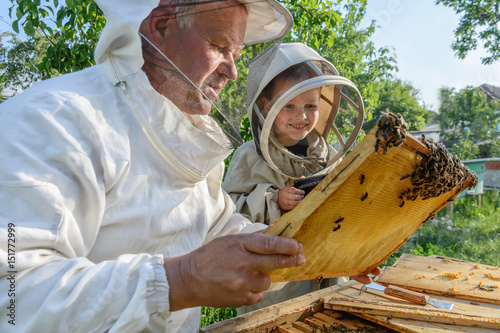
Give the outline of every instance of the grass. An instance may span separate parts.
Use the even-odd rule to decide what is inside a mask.
[[[480,207],[476,198],[468,196],[455,199],[455,207],[452,215],[446,215],[446,208],[439,211],[435,219],[429,221],[415,232],[404,245],[389,257],[382,266],[391,265],[404,253],[426,256],[439,255],[500,267],[500,241],[500,197],[496,191],[486,191],[481,197]]]
[[[404,253],[426,256],[437,255],[450,257],[492,266],[500,267],[500,209],[500,196],[498,191],[485,191],[481,198],[481,202],[479,206],[477,198],[469,196],[457,198],[454,203],[454,212],[450,215],[446,215],[446,208],[441,210],[434,219],[429,221],[415,232],[404,245],[391,255],[381,266],[392,266],[397,259]],[[206,326],[219,321],[234,317],[238,314],[234,308],[219,309],[203,307],[200,327]]]
[[[202,307],[200,327],[203,327],[223,320],[235,317],[237,316],[237,311],[233,308],[222,308],[222,309],[207,307]]]

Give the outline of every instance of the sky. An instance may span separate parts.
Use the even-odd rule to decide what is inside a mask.
[[[480,58],[486,54],[483,49],[470,52],[466,59],[462,60],[455,57],[451,45],[454,39],[454,31],[458,25],[459,17],[453,10],[442,5],[435,5],[433,0],[367,0],[367,12],[365,17],[366,21],[376,20],[379,27],[376,31],[372,39],[377,47],[388,47],[394,50],[397,60],[399,71],[396,76],[411,84],[420,91],[421,102],[433,111],[437,111],[439,106],[439,89],[443,87],[460,89],[470,86],[476,87],[484,83],[488,83],[500,87],[500,59],[492,65],[482,65]],[[8,16],[7,8],[11,5],[9,0],[0,0],[0,15],[4,21],[13,22]],[[6,22],[0,20],[0,31],[13,31]]]
[[[454,31],[458,25],[460,17],[450,8],[440,5],[435,5],[433,0],[367,0],[366,20],[376,20],[379,27],[376,31],[372,39],[377,47],[388,47],[394,50],[397,60],[399,71],[396,76],[410,83],[420,91],[420,97],[427,107],[434,111],[438,111],[439,103],[439,89],[443,87],[452,88],[459,90],[469,86],[477,87],[485,82],[500,87],[500,60],[491,65],[482,65],[480,58],[486,55],[484,49],[469,52],[468,56],[463,60],[458,59],[451,48],[451,44],[454,40]]]

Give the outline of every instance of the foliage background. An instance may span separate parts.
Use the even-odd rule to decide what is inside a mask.
[[[376,48],[370,39],[377,28],[374,21],[367,27],[360,27],[366,12],[366,0],[281,0],[294,16],[295,24],[292,32],[285,38],[285,42],[303,42],[317,50],[320,54],[333,63],[341,74],[355,83],[363,96],[366,112],[365,131],[370,130],[380,113],[388,110],[403,115],[412,130],[420,130],[437,115],[426,109],[419,98],[419,91],[406,82],[395,78],[397,71],[396,57],[387,47]],[[14,19],[13,28],[16,33],[23,31],[28,38],[22,40],[13,33],[0,33],[0,95],[8,88],[19,92],[40,80],[86,68],[94,64],[93,52],[106,19],[93,0],[67,0],[63,2],[56,0],[10,0],[10,15]],[[438,254],[498,266],[500,213],[498,193],[487,192],[480,207],[472,197],[457,198],[455,214],[447,217],[443,211],[417,231],[386,263],[390,265],[403,253],[426,255]],[[463,160],[481,157],[500,157],[499,134],[494,128],[498,121],[499,103],[488,101],[485,94],[472,86],[462,90],[442,89],[439,121],[442,127],[442,134],[450,150]],[[500,0],[471,1],[457,0],[435,0],[454,9],[462,17],[455,32],[456,40],[453,46],[457,56],[462,59],[481,42],[489,52],[489,56],[481,60],[486,64],[496,61],[500,58],[499,8]],[[240,67],[240,79],[226,86],[223,103],[229,108],[243,103],[246,69]],[[202,326],[235,316],[235,309],[203,308]],[[245,48],[242,58],[248,60],[262,50],[262,44]],[[245,142],[251,139],[247,118],[243,118],[240,130]]]
[[[20,86],[13,78],[22,65],[30,72],[22,75],[28,81],[35,81],[78,70],[91,66],[94,62],[92,55],[105,21],[102,12],[92,0],[76,1],[68,0],[63,3],[56,0],[50,1],[28,0],[11,0],[10,15],[14,18],[13,29],[17,32],[23,31],[28,37],[26,49],[33,54],[29,62],[25,56],[19,57],[13,47],[9,51],[9,57],[2,57],[2,63],[9,65],[15,63],[19,65],[3,67],[13,75],[7,75],[2,78],[1,87]],[[357,85],[364,99],[367,119],[371,120],[373,111],[379,103],[378,90],[382,81],[391,78],[397,70],[395,56],[386,48],[376,49],[369,37],[375,32],[375,22],[366,28],[359,28],[366,11],[366,0],[325,1],[311,0],[296,1],[284,0],[283,4],[289,9],[296,23],[292,32],[285,38],[285,42],[299,41],[308,44],[333,63],[342,75],[348,78]],[[224,96],[228,107],[241,104],[245,84],[246,68],[240,68],[240,80],[226,87]],[[262,50],[262,45],[246,47],[242,55],[243,63],[252,58]],[[13,45],[22,47],[18,40],[10,40]],[[3,36],[4,49],[9,36]],[[242,135],[248,139],[248,131]]]

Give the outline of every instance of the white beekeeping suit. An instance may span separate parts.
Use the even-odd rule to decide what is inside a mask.
[[[97,0],[107,19],[96,52],[97,66],[39,83],[0,105],[0,288],[0,332],[196,332],[199,326],[200,308],[170,312],[168,283],[162,259],[189,253],[217,235],[257,229],[239,214],[234,214],[234,205],[220,187],[224,169],[223,159],[231,153],[229,141],[211,116],[192,115],[189,119],[167,98],[155,91],[141,68],[144,63],[138,31],[141,23],[158,4],[159,0],[125,1]],[[251,1],[245,1],[249,19],[244,42],[257,42],[283,36],[292,25],[290,13],[275,1]],[[15,261],[8,260],[8,247],[15,252]],[[6,292],[12,283],[14,296]],[[14,310],[8,308],[14,302]]]

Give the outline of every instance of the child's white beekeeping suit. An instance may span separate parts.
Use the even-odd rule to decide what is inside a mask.
[[[306,183],[303,189],[307,191],[307,183],[316,184],[335,166],[354,143],[361,129],[364,113],[364,108],[361,96],[356,86],[349,80],[339,75],[335,67],[311,48],[301,43],[282,44],[277,52],[264,52],[250,63],[247,84],[248,105],[247,112],[250,122],[253,140],[246,143],[234,152],[228,172],[224,181],[223,187],[236,203],[238,211],[253,221],[271,224],[282,215],[277,202],[278,190],[300,179],[295,186],[301,188],[298,182]],[[287,102],[299,94],[315,88],[321,89],[319,118],[315,127],[306,137],[307,153],[299,156],[279,142],[274,134],[273,125],[277,115]],[[302,80],[273,97],[271,108],[265,108],[261,102],[263,91],[274,78],[288,68],[301,63],[305,64],[310,74],[310,78]],[[266,70],[264,76],[261,70]]]

